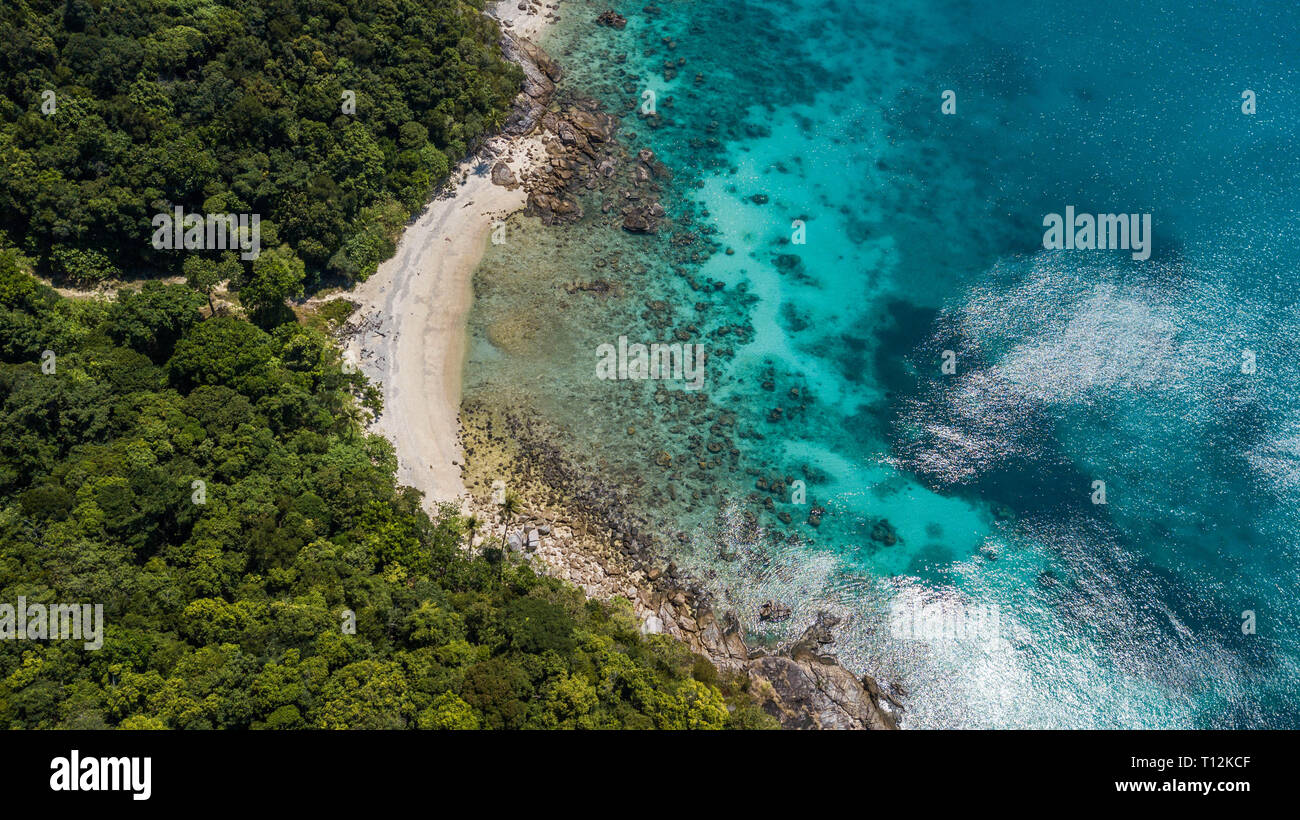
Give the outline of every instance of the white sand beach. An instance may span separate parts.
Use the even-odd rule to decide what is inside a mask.
[[[553,21],[551,16],[559,7],[559,3],[549,4],[540,4],[533,0],[524,4],[529,8],[519,9],[520,0],[500,0],[488,12],[500,22],[503,28],[516,37],[524,37],[536,42],[543,31]]]
[[[498,160],[506,163],[519,181],[534,161],[547,155],[538,137],[511,138],[499,135],[452,174],[453,189],[443,191],[402,235],[395,256],[385,262],[371,278],[356,287],[348,297],[361,303],[350,324],[361,327],[346,343],[365,375],[382,386],[385,410],[372,428],[394,442],[399,461],[398,481],[425,492],[426,507],[442,502],[461,503],[466,495],[460,472],[459,412],[462,373],[467,352],[466,319],[472,300],[472,275],[484,252],[494,222],[523,207],[527,197],[522,185],[509,189],[492,183],[490,171]],[[534,14],[519,10],[516,3],[502,2],[495,14],[510,34],[535,39],[550,21],[545,12]]]

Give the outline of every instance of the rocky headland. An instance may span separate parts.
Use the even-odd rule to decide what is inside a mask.
[[[572,465],[529,419],[468,404],[462,407],[463,443],[469,460],[464,472],[472,497],[467,509],[483,524],[473,542],[476,549],[500,546],[516,559],[528,562],[537,571],[578,585],[588,597],[607,602],[620,598],[629,602],[644,634],[668,634],[711,661],[720,671],[742,677],[751,696],[786,729],[895,729],[902,707],[870,675],[856,676],[840,664],[833,653],[835,618],[821,612],[796,641],[774,648],[750,646],[734,612],[714,610],[710,596],[676,566],[642,517],[625,507],[622,490]],[[504,517],[498,502],[502,486],[518,496],[519,511]]]

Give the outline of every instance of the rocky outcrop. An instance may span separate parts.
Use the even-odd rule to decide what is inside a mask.
[[[768,600],[760,607],[759,614],[760,621],[779,621],[787,619],[791,616],[791,610],[788,606]]]
[[[622,30],[626,25],[627,21],[625,17],[611,10],[607,10],[599,15],[596,20],[596,24]]]
[[[611,191],[600,213],[610,213],[618,200],[618,219],[627,232],[646,234],[656,233],[665,213],[658,200],[659,188],[655,180],[668,178],[671,172],[645,148],[633,160],[614,138],[617,123],[591,99],[572,95],[560,106],[553,106],[556,84],[563,74],[558,66],[540,48],[525,39],[503,34],[502,45],[507,57],[519,63],[525,71],[525,83],[503,130],[516,136],[540,132],[550,160],[533,169],[522,182],[528,194],[525,214],[539,217],[545,225],[572,224],[585,215],[578,196],[585,192]]]
[[[738,670],[747,675],[750,682],[749,690],[764,709],[787,729],[898,729],[897,722],[890,712],[881,705],[881,689],[872,677],[866,676],[860,679],[822,650],[834,641],[829,630],[837,621],[820,613],[818,619],[794,645],[777,654],[748,651],[733,618],[729,629],[701,634],[696,651],[707,656],[720,668]],[[701,617],[712,622],[712,612],[707,610]]]
[[[830,651],[834,642],[832,631],[838,620],[822,613],[792,645],[773,653],[747,646],[739,620],[731,612],[716,614],[703,595],[681,576],[673,563],[665,569],[642,567],[636,555],[614,548],[593,533],[593,526],[572,517],[529,511],[492,536],[503,537],[509,549],[530,562],[539,571],[567,581],[581,588],[587,596],[604,602],[620,596],[630,602],[644,634],[667,634],[683,642],[692,652],[705,656],[720,670],[749,678],[748,691],[765,711],[788,729],[898,729],[892,709],[899,706],[869,675],[860,678],[839,664]],[[481,520],[494,520],[494,510],[487,506],[474,509]],[[789,609],[773,603],[771,610],[788,618]]]
[[[539,217],[544,224],[574,223],[584,215],[578,197],[585,192],[618,191],[626,204],[619,212],[629,230],[644,233],[654,233],[665,211],[657,200],[658,187],[640,184],[634,171],[643,164],[631,162],[615,139],[616,121],[601,110],[594,100],[576,97],[556,110],[543,113],[538,123],[549,157],[548,162],[533,169],[524,183],[529,195],[525,213]],[[607,199],[600,213],[610,213],[612,200]]]
[[[544,224],[558,224],[566,222],[575,222],[582,217],[583,211],[579,202],[575,199],[558,194],[545,193],[534,190],[530,192],[527,202],[526,213],[540,216]]]
[[[786,728],[803,729],[897,729],[897,723],[891,713],[881,706],[882,693],[876,681],[868,675],[859,680],[833,657],[821,653],[821,648],[833,641],[829,630],[837,621],[821,613],[816,622],[807,629],[802,638],[783,654],[763,657],[752,662],[748,671],[752,682],[756,682],[764,708]]]
[[[617,121],[603,112],[594,100],[573,95],[559,106],[553,106],[557,84],[563,75],[559,66],[541,48],[525,38],[502,33],[501,46],[505,57],[520,65],[524,73],[524,83],[502,130],[508,135],[522,136],[540,132],[550,161],[533,169],[521,182],[528,193],[525,214],[539,217],[547,225],[575,223],[585,215],[578,196],[584,192],[610,191],[600,211],[604,215],[618,208],[618,224],[630,233],[655,234],[666,214],[658,199],[660,192],[655,180],[670,178],[670,171],[647,149],[641,149],[634,160],[614,139]],[[494,168],[493,181],[509,187],[511,182],[502,174],[499,182]],[[614,14],[606,25],[615,25],[621,18]]]
[[[555,85],[562,77],[561,68],[541,48],[525,38],[517,38],[503,31],[500,43],[504,57],[520,66],[524,73],[523,86],[501,130],[509,136],[522,136],[534,131],[545,112],[555,91]]]

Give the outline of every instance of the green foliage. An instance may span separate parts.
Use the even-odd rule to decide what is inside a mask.
[[[179,388],[186,389],[201,385],[225,385],[253,398],[275,387],[269,373],[274,352],[270,337],[260,329],[233,317],[219,316],[200,324],[181,340],[168,364],[169,373]]]
[[[340,298],[321,303],[315,315],[323,325],[323,329],[327,331],[333,331],[342,327],[357,308],[357,304],[347,299]]]
[[[120,272],[108,255],[95,249],[70,247],[62,245],[54,245],[49,252],[50,270],[53,275],[67,280],[74,284],[85,286],[92,286],[119,276]]]
[[[31,264],[13,249],[0,247],[0,306],[7,308],[29,308],[35,305],[37,295],[40,291],[39,283],[29,275]]]
[[[292,312],[286,309],[285,299],[303,295],[304,264],[286,244],[277,248],[262,252],[252,264],[251,272],[239,291],[241,301],[264,327],[292,319]]]
[[[364,279],[392,249],[393,223],[366,212],[395,205],[401,210],[398,227],[424,204],[432,188],[447,178],[450,162],[502,122],[523,79],[519,68],[500,57],[496,24],[462,0],[388,0],[382,3],[324,3],[313,0],[197,0],[193,2],[16,0],[0,8],[0,179],[0,229],[23,241],[20,248],[42,264],[41,272],[86,285],[143,271],[179,275],[184,255],[151,247],[151,216],[180,205],[188,213],[260,213],[264,235],[272,229],[302,262],[309,286],[325,273]],[[46,90],[56,94],[53,113],[42,109]],[[355,96],[355,112],[344,111],[345,91]]]
[[[219,260],[208,257],[191,255],[186,258],[182,268],[188,286],[207,298],[210,311],[214,308],[211,297],[222,282],[236,280],[242,276],[243,270],[234,253],[226,253]]]
[[[606,606],[501,554],[495,566],[466,552],[467,522],[449,508],[430,519],[417,493],[395,484],[396,459],[387,440],[365,434],[360,423],[368,388],[361,375],[342,373],[338,350],[321,331],[290,323],[268,332],[230,315],[198,319],[200,296],[181,286],[153,284],[114,303],[65,301],[33,280],[20,256],[0,252],[0,321],[29,328],[39,345],[8,347],[0,374],[0,600],[101,603],[106,625],[102,650],[88,651],[75,641],[0,641],[0,726],[42,728],[375,728],[464,729],[761,727],[765,717],[705,662],[664,636],[641,637],[626,601]],[[158,40],[157,60],[184,60],[186,38]],[[47,342],[59,351],[56,372],[42,373],[38,353]],[[343,630],[350,610],[357,629]]]
[[[428,730],[474,730],[482,727],[478,715],[470,705],[451,692],[445,692],[435,698],[433,704],[422,712],[418,721],[418,728]]]
[[[108,311],[109,335],[118,343],[150,356],[155,361],[165,361],[182,334],[199,320],[203,297],[182,285],[166,285],[153,281],[145,283],[139,292],[123,292]]]
[[[563,609],[547,601],[534,598],[519,598],[507,603],[504,627],[509,637],[511,647],[525,653],[541,653],[549,650],[564,653],[571,651],[574,645],[571,619]]]

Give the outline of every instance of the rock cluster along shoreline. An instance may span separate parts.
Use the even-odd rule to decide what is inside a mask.
[[[512,413],[493,422],[491,411],[468,402],[462,411],[465,422],[463,445],[471,463],[466,472],[482,474],[468,510],[487,525],[473,543],[482,548],[492,539],[540,572],[576,585],[590,598],[608,602],[619,596],[629,602],[644,634],[665,633],[711,661],[721,671],[748,679],[748,693],[786,729],[898,729],[895,713],[900,708],[869,674],[859,678],[839,664],[832,651],[835,619],[821,613],[796,642],[773,652],[748,646],[734,612],[715,612],[707,593],[694,586],[671,561],[658,554],[654,538],[646,533],[644,522],[630,520],[619,490],[573,465],[532,424]],[[522,498],[522,512],[505,523],[490,496],[489,475],[504,481]]]
[[[563,71],[540,47],[528,40],[503,33],[501,46],[506,57],[524,68],[524,86],[502,130],[514,137],[541,135],[549,160],[532,167],[523,180],[516,181],[500,163],[493,169],[493,181],[509,188],[521,183],[528,195],[525,214],[539,217],[545,225],[572,224],[584,216],[579,193],[602,192],[601,214],[615,214],[615,221],[630,233],[655,234],[666,213],[658,198],[661,192],[657,181],[671,177],[668,168],[656,159],[652,151],[643,147],[633,157],[614,137],[618,121],[602,111],[594,99],[572,95],[552,107]]]
[[[503,537],[509,551],[531,564],[537,571],[579,586],[590,599],[608,602],[619,596],[630,602],[644,634],[664,633],[684,643],[691,651],[709,659],[720,671],[746,676],[749,692],[764,710],[777,719],[784,729],[898,729],[895,718],[880,702],[888,699],[871,676],[854,676],[826,651],[833,643],[834,617],[821,614],[793,645],[773,654],[747,646],[733,612],[716,613],[678,574],[674,564],[665,569],[641,567],[635,556],[626,556],[608,547],[607,539],[593,534],[594,527],[565,512],[543,512],[524,503],[526,512],[504,525],[488,526]],[[491,503],[475,502],[470,511],[481,520],[492,521],[497,511]],[[475,540],[481,547],[487,540],[481,536]]]

